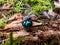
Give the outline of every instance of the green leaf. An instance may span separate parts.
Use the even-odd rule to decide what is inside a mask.
[[[4,26],[5,22],[6,23],[8,19],[7,18],[4,18],[0,19],[0,27]]]
[[[0,0],[0,2],[6,2],[4,0]]]
[[[55,44],[57,39],[55,38],[51,40],[49,44],[50,45],[54,45]]]
[[[31,3],[33,3],[37,2],[37,0],[30,0]]]

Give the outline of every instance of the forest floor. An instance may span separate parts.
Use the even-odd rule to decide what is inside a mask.
[[[0,43],[4,43],[6,45],[4,42],[4,41],[7,41],[7,39],[10,37],[10,32],[13,31],[13,37],[17,39],[14,41],[15,45],[18,43],[18,45],[60,45],[60,15],[57,14],[58,11],[53,11],[53,12],[49,13],[53,15],[50,15],[51,17],[50,19],[48,19],[48,16],[41,14],[40,18],[39,18],[35,15],[35,16],[31,17],[33,24],[31,27],[26,28],[22,26],[22,21],[23,21],[23,19],[26,16],[25,12],[23,13],[22,12],[13,12],[12,9],[13,8],[11,4],[7,5],[5,3],[0,4],[1,6],[0,6],[0,18],[1,20],[0,20],[0,26],[1,28],[0,28]],[[19,37],[22,37],[22,38],[24,37],[25,39],[24,40],[22,39],[23,41],[21,41],[21,43],[17,41],[19,40]],[[6,17],[8,17],[7,19]],[[11,14],[13,14],[11,15]],[[6,23],[4,24],[4,23]],[[4,25],[2,26],[2,25]],[[57,15],[56,14],[57,14]],[[3,22],[3,23],[2,23]]]

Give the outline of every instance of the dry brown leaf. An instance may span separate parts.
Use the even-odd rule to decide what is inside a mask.
[[[9,5],[5,4],[0,8],[4,9],[8,9],[13,7],[12,6],[11,4]]]
[[[42,22],[38,23],[39,22],[33,22],[33,26],[38,26],[44,24]]]
[[[0,11],[1,13],[0,14],[10,14],[12,12],[12,8],[13,8],[11,4],[10,5],[4,4],[1,8],[0,6]]]
[[[23,17],[21,13],[15,13],[12,17],[7,20],[10,21],[11,21],[15,19],[16,20],[22,21],[23,19]]]
[[[6,24],[4,29],[18,29],[22,28],[22,26],[21,21],[14,21],[9,24]]]
[[[17,38],[18,37],[25,36],[29,35],[29,33],[23,30],[22,30],[18,32],[15,32],[13,35],[13,37]]]

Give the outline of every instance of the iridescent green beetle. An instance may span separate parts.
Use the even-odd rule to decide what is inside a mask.
[[[24,20],[22,23],[23,26],[26,27],[31,27],[32,25],[32,21],[30,20]]]
[[[31,27],[33,23],[32,22],[30,15],[24,17],[24,21],[22,23],[23,26],[26,27]]]

